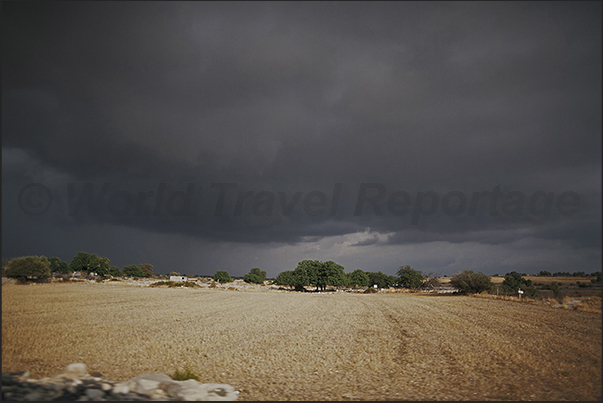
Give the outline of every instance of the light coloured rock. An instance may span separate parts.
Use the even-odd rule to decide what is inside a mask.
[[[86,365],[82,363],[74,363],[68,365],[66,370],[65,375],[69,377],[78,378],[84,377],[88,374],[87,373]]]
[[[116,394],[127,394],[131,391],[127,382],[122,382],[115,385],[112,392]]]
[[[99,400],[104,396],[104,392],[102,390],[98,389],[87,389],[85,392],[87,398],[91,400]]]
[[[161,388],[162,384],[166,383],[173,382],[172,378],[164,374],[145,373],[137,376],[127,381],[128,386],[130,391],[146,396],[151,397],[156,393],[156,390]]]
[[[222,384],[214,384],[212,383],[202,384],[195,380],[190,379],[183,381],[173,381],[166,385],[165,389],[169,396],[176,399],[187,401],[218,401],[222,400],[227,401],[237,400],[238,396],[232,385]]]
[[[230,401],[238,399],[238,394],[231,385],[225,384],[213,384],[204,384],[208,391],[208,400],[213,401]]]
[[[175,381],[169,375],[154,373],[145,373],[120,383],[116,383],[92,376],[87,373],[85,365],[72,365],[68,367],[66,372],[54,376],[50,378],[37,379],[22,379],[23,373],[3,373],[3,397],[12,400],[64,400],[91,401],[106,400],[112,397],[121,400],[147,400],[160,401],[173,400],[196,401],[237,400],[238,394],[232,386],[224,384],[202,384],[195,380]]]

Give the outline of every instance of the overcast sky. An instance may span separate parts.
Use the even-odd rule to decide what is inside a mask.
[[[350,272],[356,269],[394,274],[400,265],[410,265],[426,274],[450,275],[465,269],[491,274],[601,270],[601,2],[321,2],[313,3],[109,2],[2,2],[2,259],[28,255],[57,256],[68,262],[79,250],[108,257],[113,265],[152,263],[157,273],[212,274],[221,269],[239,277],[258,266],[272,277],[306,259],[333,260]],[[483,196],[471,210],[473,193]]]

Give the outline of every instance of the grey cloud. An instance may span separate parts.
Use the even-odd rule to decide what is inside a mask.
[[[179,189],[191,182],[200,188],[195,215],[187,218],[116,216],[105,213],[94,216],[56,216],[43,227],[81,228],[106,225],[212,242],[235,242],[267,245],[276,242],[294,244],[359,232],[368,225],[379,234],[392,234],[390,244],[442,241],[456,243],[509,244],[528,233],[539,239],[558,240],[569,248],[593,248],[601,219],[594,206],[600,205],[601,135],[601,5],[597,3],[345,3],[128,3],[31,3],[3,3],[3,149],[26,153],[41,168],[64,176],[56,183],[57,207],[63,206],[66,182],[94,183],[98,190],[106,182],[133,193],[151,190],[164,181]],[[430,189],[442,194],[454,190],[470,193],[501,184],[508,189],[579,192],[589,204],[573,222],[553,217],[540,228],[526,221],[430,217],[415,228],[405,218],[352,215],[356,188],[362,182],[377,182],[414,192]],[[309,217],[298,206],[290,215],[213,217],[215,195],[207,188],[210,183],[238,182],[238,191],[328,191],[336,183],[350,184],[336,216]],[[19,167],[2,162],[12,181],[3,184],[3,192],[12,198],[30,178]]]

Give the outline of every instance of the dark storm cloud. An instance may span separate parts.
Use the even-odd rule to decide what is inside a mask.
[[[22,153],[61,178],[46,184],[56,196],[52,225],[66,228],[108,224],[161,234],[179,234],[203,240],[268,244],[272,242],[295,243],[364,231],[366,226],[388,238],[374,236],[349,244],[355,247],[437,241],[509,244],[526,236],[558,241],[571,248],[595,248],[600,239],[601,56],[601,3],[442,3],[233,3],[189,2],[107,3],[17,2],[3,4],[3,155]],[[553,215],[544,225],[487,216],[448,218],[439,212],[412,226],[408,217],[353,215],[359,184],[367,182],[384,183],[388,190],[423,191],[470,193],[489,190],[500,183],[507,191],[578,191],[584,204],[575,220]],[[96,214],[67,214],[67,183],[77,183],[80,190],[86,182],[132,193],[156,191],[160,183],[168,183],[173,192],[194,183],[193,214],[181,217],[114,215],[105,209]],[[287,216],[277,207],[271,216],[257,216],[248,203],[240,216],[215,214],[217,191],[211,183],[238,183],[223,207],[232,212],[238,192],[285,192],[289,199],[297,192],[323,191],[330,198],[336,183],[345,184],[336,215],[307,215],[300,201]],[[14,198],[31,177],[23,174],[23,165],[2,165],[12,179],[3,184],[3,193]]]

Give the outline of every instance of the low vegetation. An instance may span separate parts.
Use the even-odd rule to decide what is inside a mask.
[[[191,379],[198,381],[201,381],[201,379],[199,375],[198,375],[187,365],[182,370],[178,369],[177,368],[171,378],[177,381],[182,381],[186,380]]]

